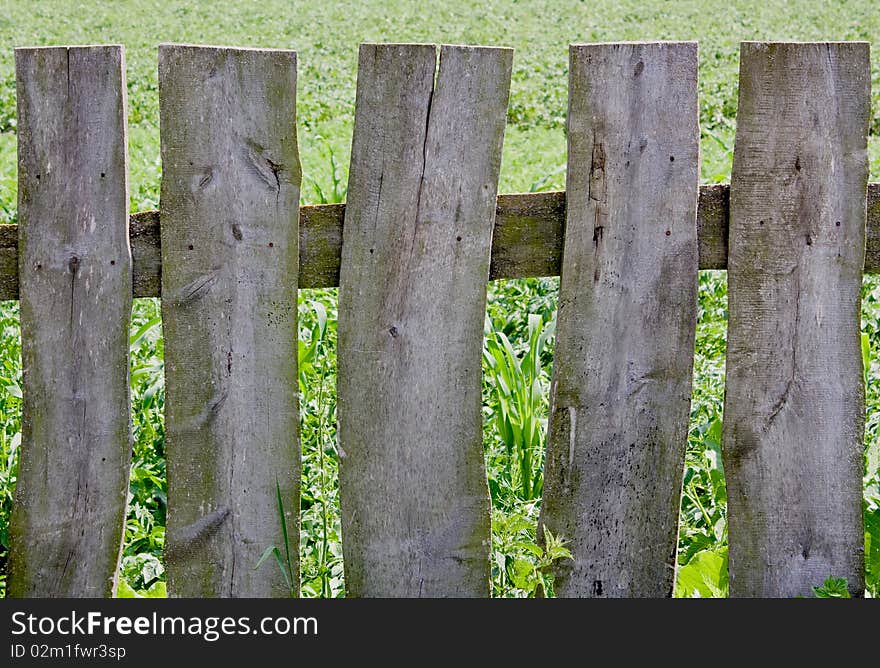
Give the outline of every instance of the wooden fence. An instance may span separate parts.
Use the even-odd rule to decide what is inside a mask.
[[[161,296],[165,342],[168,511],[166,563],[169,592],[176,596],[283,596],[290,592],[274,563],[255,568],[262,550],[290,536],[292,569],[297,572],[299,469],[296,290],[339,285],[338,441],[345,580],[351,596],[485,596],[489,594],[490,508],[481,438],[481,353],[487,280],[562,274],[541,525],[568,539],[574,558],[558,566],[557,593],[566,596],[668,596],[673,592],[680,498],[689,415],[699,269],[728,269],[729,323],[723,454],[728,486],[731,595],[802,596],[830,575],[847,578],[852,594],[863,593],[862,461],[865,408],[859,314],[862,273],[880,271],[880,186],[868,184],[869,48],[867,43],[743,43],[741,53],[738,125],[731,185],[700,187],[696,42],[574,45],[570,51],[567,192],[496,196],[513,55],[509,48],[441,47],[418,45],[363,45],[360,50],[355,121],[347,205],[299,207],[300,172],[295,121],[297,71],[295,52],[168,45],[159,48],[162,161],[161,211],[128,215],[125,64],[122,46],[18,48],[19,225],[0,228],[0,299],[21,299],[24,430],[10,535],[9,596],[111,596],[120,552],[131,451],[128,340],[132,297]],[[277,511],[277,494],[288,500],[283,520]]]

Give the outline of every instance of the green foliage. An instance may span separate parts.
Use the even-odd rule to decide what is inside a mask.
[[[508,573],[512,583],[516,588],[523,591],[527,597],[544,597],[548,594],[552,596],[554,583],[552,573],[552,569],[557,561],[573,558],[570,552],[565,546],[565,541],[553,535],[549,530],[545,528],[542,546],[524,542],[519,545],[534,557],[533,561],[520,558],[513,559],[508,567]]]
[[[702,550],[693,555],[685,565],[678,569],[675,588],[675,596],[679,598],[692,598],[727,597],[729,588],[728,571],[728,558],[727,547]]]
[[[682,489],[678,560],[679,570],[675,596],[714,596],[726,592],[727,585],[715,568],[721,558],[726,566],[727,542],[727,500],[721,446],[727,314],[726,273],[718,271],[700,272],[698,312],[694,364],[694,383],[689,435]],[[682,577],[687,587],[681,584]]]
[[[493,595],[497,597],[546,597],[554,595],[554,583],[553,568],[559,561],[571,559],[571,553],[565,545],[565,539],[554,535],[545,528],[542,543],[536,542],[535,537],[538,509],[536,503],[522,504],[510,511],[494,511],[492,523],[493,544],[492,567]]]
[[[727,501],[721,445],[727,314],[726,273],[718,271],[700,273],[698,313],[694,365],[694,388],[691,412],[691,420],[682,489],[679,541],[678,570],[674,595],[678,597],[724,597],[728,592],[727,555]]]
[[[301,519],[300,550],[302,580],[301,591],[303,596],[328,598],[344,596],[344,586],[338,492],[338,460],[335,446],[336,430],[336,329],[337,289],[302,291],[300,297],[299,383],[301,404],[300,410],[302,447]]]
[[[687,564],[698,554],[705,550],[721,549],[727,541],[726,500],[726,487],[721,456],[721,420],[715,416],[704,431],[702,427],[697,427],[692,434],[686,455],[682,494],[682,511],[680,545],[680,563]]]
[[[132,403],[132,424],[134,439],[124,540],[122,576],[133,591],[147,590],[154,583],[135,567],[136,563],[157,565],[146,573],[155,575],[154,581],[164,581],[164,571],[161,567],[164,544],[167,503],[164,439],[164,345],[161,329],[160,304],[159,299],[140,299],[135,301],[131,326],[130,347],[130,379]]]
[[[880,598],[880,469],[868,481],[865,488],[863,505],[865,529],[865,571],[866,593],[875,598]]]
[[[546,538],[543,546],[538,542],[536,534],[543,477],[543,459],[549,397],[548,393],[555,326],[557,279],[526,279],[491,283],[489,287],[483,358],[483,420],[488,480],[493,507],[492,528],[492,575],[493,595],[500,597],[521,597],[553,594],[550,562],[566,556],[556,552],[556,540],[565,541],[565,536]]]
[[[270,555],[274,558],[283,577],[291,597],[296,597],[296,588],[299,578],[299,573],[294,573],[289,533],[287,527],[287,522],[283,499],[279,483],[276,478],[276,496],[277,510],[282,533],[281,537],[282,549],[274,545],[268,546],[264,551],[254,567],[254,571],[261,566]]]
[[[141,553],[137,555],[124,557],[121,564],[121,573],[124,579],[119,579],[123,582],[133,591],[148,591],[155,584],[162,580],[164,575],[164,566],[158,558],[150,554]]]
[[[315,178],[311,176],[306,177],[307,181],[311,183],[314,196],[314,202],[318,204],[344,203],[347,190],[347,174],[337,160],[333,147],[324,137],[315,137],[323,147],[323,152],[326,156],[330,180],[330,188],[325,190]]]
[[[20,345],[19,308],[17,302],[6,302],[0,305],[0,391],[0,595],[5,593],[7,562],[9,550],[9,541],[8,530],[12,507],[14,486],[17,478],[19,449],[21,442],[21,356]]]
[[[492,329],[488,317],[484,355],[484,366],[488,383],[493,389],[489,410],[494,413],[497,433],[504,447],[505,456],[504,478],[490,480],[490,486],[496,498],[502,493],[499,487],[504,486],[506,491],[525,501],[540,498],[542,489],[542,466],[546,425],[546,407],[549,378],[542,366],[541,356],[548,340],[554,334],[555,320],[545,323],[540,314],[529,314],[526,345],[522,355],[517,353],[504,332]]]
[[[814,598],[841,598],[846,599],[851,598],[848,589],[848,584],[846,578],[837,578],[829,576],[821,586],[813,587]]]
[[[167,594],[165,581],[157,581],[146,590],[135,590],[125,579],[120,579],[116,587],[116,598],[166,598]]]
[[[865,573],[866,595],[880,599],[880,383],[876,382],[880,374],[880,281],[880,276],[865,276],[862,292],[862,350],[865,357],[866,387],[866,410],[864,465],[865,472],[863,502],[865,533]]]

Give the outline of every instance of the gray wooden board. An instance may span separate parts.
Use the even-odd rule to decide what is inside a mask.
[[[489,279],[502,279],[560,275],[565,211],[565,192],[500,194],[498,198]],[[300,211],[300,249],[299,288],[338,287],[345,204],[301,206]],[[725,184],[701,185],[698,213],[699,265],[701,270],[723,270],[727,268],[728,208],[729,186]],[[159,211],[151,210],[131,214],[131,243],[134,268],[134,297],[161,297],[160,220]],[[18,299],[17,225],[0,225],[0,299]],[[869,184],[867,198],[868,216],[865,273],[880,273],[880,184]]]
[[[129,392],[129,329],[132,295],[126,157],[126,97],[124,54],[121,46],[16,48],[19,175],[18,271],[20,275],[23,385],[22,443],[14,507],[11,521],[8,595],[12,597],[104,597],[112,595],[121,547],[131,455]]]
[[[165,345],[168,519],[165,556],[170,596],[283,597],[298,592],[300,450],[297,389],[297,308],[298,204],[301,175],[295,122],[296,53],[283,51],[161,45],[159,51],[160,112],[162,128],[162,309]],[[274,558],[256,568],[262,552],[274,545],[286,556],[276,485],[282,498],[293,580],[289,587]]]
[[[739,109],[730,199],[729,317],[723,450],[728,492],[730,589],[733,596],[807,596],[829,576],[846,577],[853,595],[863,592],[862,464],[865,402],[860,341],[860,292],[865,249],[867,144],[870,98],[869,49],[867,43],[776,44],[744,43],[741,48]]]
[[[492,233],[512,60],[510,49],[442,46],[436,88],[434,84],[436,49],[430,45],[363,45],[360,51],[355,124],[340,273],[338,388],[340,483],[343,546],[347,593],[353,596],[485,596],[489,595],[490,504],[483,458],[481,404],[481,350]]]
[[[541,526],[567,541],[574,559],[558,562],[556,588],[558,596],[660,597],[672,594],[678,535],[678,515],[688,426],[697,302],[697,213],[699,158],[696,42],[577,45],[571,46],[568,138],[567,215],[553,374]]]

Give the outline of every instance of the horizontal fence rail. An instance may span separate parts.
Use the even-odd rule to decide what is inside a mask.
[[[560,275],[564,235],[566,198],[564,191],[534,193],[498,194],[490,269],[490,280],[553,276]],[[300,289],[338,287],[345,204],[305,205],[300,207]],[[697,217],[699,270],[723,270],[727,268],[728,242],[729,184],[700,185]],[[161,297],[161,273],[160,210],[149,210],[130,214],[130,238],[133,263],[133,296],[137,298]],[[18,300],[17,225],[0,225],[0,300]],[[868,217],[866,237],[865,274],[880,274],[880,183],[872,183],[868,185],[867,202]]]
[[[300,458],[296,290],[339,286],[337,397],[343,563],[350,596],[487,596],[492,582],[490,501],[482,443],[481,360],[488,280],[561,275],[539,537],[562,536],[573,558],[555,566],[559,596],[669,596],[673,591],[697,318],[698,270],[727,270],[730,311],[722,451],[729,489],[730,592],[736,596],[805,596],[828,575],[846,576],[852,595],[864,593],[860,488],[865,404],[858,303],[864,273],[880,273],[880,184],[868,184],[869,52],[867,43],[742,44],[738,122],[731,185],[699,186],[697,42],[636,42],[570,46],[567,192],[497,194],[513,56],[509,48],[399,44],[361,45],[347,204],[299,206],[301,171],[296,133],[296,52],[162,44],[158,55],[163,173],[160,210],[128,214],[124,51],[121,46],[16,49],[19,122],[19,225],[0,226],[0,299],[21,299],[23,420],[20,473],[12,517],[9,592],[12,596],[111,596],[120,553],[131,446],[128,358],[132,297],[161,297],[165,346],[168,514],[165,556],[171,596],[297,596]]]

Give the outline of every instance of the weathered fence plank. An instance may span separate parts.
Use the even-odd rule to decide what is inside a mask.
[[[113,593],[122,540],[131,453],[128,340],[131,304],[131,263],[128,239],[128,202],[126,156],[126,93],[123,48],[116,46],[15,49],[18,88],[19,216],[18,269],[21,282],[23,409],[21,457],[11,523],[8,596],[16,597],[107,597]]]
[[[347,592],[354,596],[485,596],[489,594],[490,505],[483,459],[481,405],[481,349],[492,232],[512,60],[510,49],[442,46],[436,88],[434,82],[436,47],[424,45],[363,45],[360,52],[355,126],[340,275],[338,401],[341,506]]]
[[[573,557],[557,567],[557,592],[560,596],[659,597],[672,595],[678,535],[678,515],[688,426],[696,317],[698,260],[697,221],[699,142],[697,88],[697,46],[696,42],[580,45],[571,46],[568,128],[567,220],[557,326],[541,526],[568,540]]]
[[[565,209],[565,192],[498,194],[489,279],[501,279],[560,275]],[[300,288],[338,287],[345,204],[301,206],[300,211]],[[725,270],[727,265],[728,215],[729,185],[701,185],[698,212],[699,264],[701,270],[712,269]],[[161,265],[159,243],[159,211],[152,210],[131,214],[131,243],[134,268],[134,297],[159,297]],[[0,225],[0,299],[18,299],[17,252],[17,229],[15,225]],[[865,273],[880,273],[880,184],[869,184],[867,200],[868,214]]]
[[[166,550],[169,593],[176,596],[283,596],[298,592],[299,477],[300,467],[297,386],[297,312],[298,202],[301,177],[295,123],[296,61],[295,52],[162,45],[159,51],[160,114],[162,127],[162,302],[166,360],[166,426],[169,505]],[[279,548],[293,578],[270,559],[255,569],[263,551],[273,545]],[[284,505],[284,523],[279,518],[279,493]]]
[[[845,577],[854,596],[863,592],[862,463],[865,401],[860,343],[860,292],[865,245],[865,194],[868,168],[866,148],[870,100],[869,49],[867,43],[776,44],[744,43],[741,50],[739,107],[730,200],[729,319],[723,452],[728,487],[731,595],[736,596],[806,596],[829,576]]]

